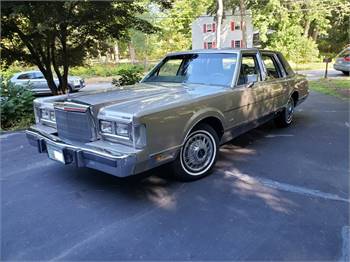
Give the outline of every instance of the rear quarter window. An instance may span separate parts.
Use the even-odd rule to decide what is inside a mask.
[[[277,56],[287,76],[291,76],[295,74],[293,70],[286,59],[284,57],[281,53],[276,53]]]

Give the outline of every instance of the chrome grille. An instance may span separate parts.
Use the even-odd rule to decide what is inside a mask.
[[[95,130],[92,119],[88,111],[86,112],[82,112],[66,111],[59,109],[55,109],[56,122],[58,135],[60,138],[74,141],[85,142],[89,142],[94,140],[95,136]]]

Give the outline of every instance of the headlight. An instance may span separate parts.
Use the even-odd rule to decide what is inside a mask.
[[[55,114],[54,110],[46,108],[42,108],[41,110],[40,108],[39,122],[40,122],[46,125],[53,126],[54,128],[56,121]]]
[[[131,133],[131,125],[119,123],[116,123],[116,130],[115,134],[119,136],[125,137],[129,138]]]
[[[101,134],[104,139],[110,141],[125,144],[132,146],[136,148],[143,148],[146,144],[146,130],[144,125],[132,125],[132,123],[122,123],[105,120],[99,120]]]
[[[50,111],[47,109],[41,109],[41,118],[46,120],[50,120]]]
[[[100,120],[100,129],[102,133],[114,134],[113,133],[113,122],[104,120]]]
[[[56,120],[55,116],[55,112],[54,111],[50,111],[50,120],[55,122]]]

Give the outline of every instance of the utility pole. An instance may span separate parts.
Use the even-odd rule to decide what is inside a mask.
[[[223,0],[217,0],[218,7],[217,12],[217,22],[216,39],[216,47],[219,48],[221,47],[221,29],[223,13]]]

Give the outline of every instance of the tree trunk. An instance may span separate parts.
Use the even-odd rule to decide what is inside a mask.
[[[312,36],[312,39],[316,42],[318,38],[318,29],[316,28],[314,28]]]
[[[309,18],[308,17],[305,23],[303,36],[306,38],[310,35],[309,34],[310,26],[311,22]]]
[[[244,0],[240,0],[240,14],[241,22],[242,40],[242,47],[246,48],[247,46],[247,36],[246,27],[245,18],[244,20],[246,13],[246,9],[245,5]]]
[[[129,52],[131,63],[134,64],[135,62],[135,50],[131,42],[129,42],[128,45]]]
[[[118,42],[116,42],[114,46],[114,59],[116,64],[119,64],[120,61],[119,50]]]
[[[217,20],[216,38],[216,47],[219,48],[221,47],[221,29],[223,13],[223,1],[221,0],[217,0],[218,7],[216,16]]]
[[[60,37],[62,47],[63,63],[62,85],[60,88],[62,93],[66,93],[69,87],[68,86],[68,71],[69,67],[68,62],[67,43],[67,29],[66,25],[61,25],[61,39]]]
[[[56,56],[56,51],[55,53],[56,47],[55,45],[56,35],[52,35],[52,37],[50,39],[50,48],[52,64],[54,70],[56,74],[59,81],[59,86],[62,86],[62,76],[57,63]]]

